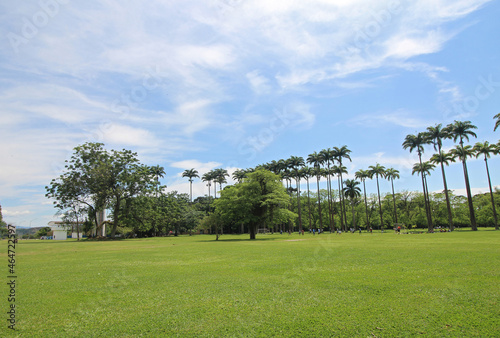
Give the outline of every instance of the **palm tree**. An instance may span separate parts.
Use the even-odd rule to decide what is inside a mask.
[[[421,132],[416,135],[411,134],[407,135],[402,145],[404,149],[409,149],[410,153],[416,148],[419,159],[420,166],[422,166],[422,153],[425,151],[423,146],[427,141],[426,134]],[[424,170],[421,176],[422,180],[422,184],[424,193],[424,203],[426,211],[426,215],[428,224],[428,229],[431,233],[433,230],[432,218],[430,208],[430,202],[426,193],[425,195],[426,187],[426,174]]]
[[[328,149],[324,149],[319,152],[323,161],[327,168],[326,183],[326,188],[328,195],[328,216],[330,220],[330,229],[333,229],[334,225],[333,226],[334,218],[333,220],[332,196],[332,181],[330,168],[330,164],[333,164],[334,159],[335,159],[333,150],[329,148]]]
[[[412,172],[412,175],[416,173],[421,175],[423,177],[429,176],[430,175],[430,171],[434,169],[435,167],[434,165],[427,161],[426,162],[416,163],[414,164]],[[430,203],[427,184],[427,180],[425,178],[423,188],[424,200],[424,204],[428,202],[429,211],[430,213]],[[428,228],[428,232],[433,232],[434,228]]]
[[[452,154],[444,152],[442,149],[440,152],[435,154],[430,158],[430,162],[434,164],[440,164],[442,172],[443,182],[446,201],[447,205],[448,215],[448,219],[450,231],[454,230],[451,207],[450,202],[449,195],[446,178],[444,167],[444,165],[449,165],[450,162],[454,162],[455,160]]]
[[[496,211],[495,207],[495,203],[494,196],[492,190],[492,185],[491,183],[487,159],[490,158],[491,154],[498,154],[498,149],[495,144],[491,144],[487,141],[483,142],[485,143],[477,142],[473,148],[476,158],[479,158],[479,156],[484,155],[484,159],[487,173],[488,180],[492,205],[493,215],[494,215],[495,229],[497,230],[499,229]]]
[[[320,167],[322,162],[322,159],[320,155],[316,151],[311,154],[309,154],[307,160],[306,160],[308,163],[313,165],[314,169],[314,174],[316,175],[317,181],[317,196],[318,200],[319,218],[320,228],[323,229],[322,218],[321,208],[321,204],[320,191],[319,184],[321,173]]]
[[[496,114],[494,117],[494,119],[497,119],[495,123],[494,131],[496,131],[496,130],[500,125],[500,113]]]
[[[299,232],[302,232],[302,220],[301,215],[300,194],[300,178],[302,177],[300,173],[300,169],[305,165],[304,159],[302,157],[292,156],[288,159],[290,167],[296,180],[297,196],[297,201],[299,225]]]
[[[247,172],[245,170],[241,169],[238,169],[234,171],[231,177],[239,183],[243,182],[242,181],[246,176]]]
[[[351,203],[353,219],[353,228],[356,229],[355,214],[355,199],[360,196],[361,190],[358,186],[360,182],[351,179],[347,179],[344,183],[345,187],[343,188],[343,192],[344,196],[350,199]]]
[[[347,169],[345,166],[335,165],[331,168],[332,173],[333,173],[337,174],[338,182],[339,202],[339,206],[340,214],[339,214],[341,222],[341,229],[346,232],[347,224],[347,220],[344,220],[343,215],[342,203],[341,202],[343,201],[341,181],[341,174],[343,173],[347,174]]]
[[[191,169],[187,169],[183,172],[182,177],[188,177],[188,179],[190,183],[190,199],[192,203],[192,186],[193,178],[199,178],[198,171],[193,168]]]
[[[222,190],[222,185],[223,183],[227,183],[226,177],[229,177],[229,175],[226,169],[220,168],[214,170],[214,181],[215,183],[219,183],[220,191]],[[216,191],[215,194],[216,196]]]
[[[359,169],[355,174],[355,177],[360,180],[363,184],[364,199],[365,203],[366,223],[366,228],[368,231],[369,225],[368,209],[367,204],[366,188],[365,181],[367,180],[365,179],[370,177],[368,170]]]
[[[382,213],[381,202],[379,184],[379,176],[383,178],[385,177],[385,167],[377,163],[375,166],[369,166],[370,179],[371,177],[372,179],[375,174],[376,178],[377,184],[378,197],[379,207],[380,221],[381,221],[379,230],[381,230],[383,226],[383,217]]]
[[[313,169],[310,167],[309,167],[306,166],[301,169],[303,178],[306,178],[307,186],[308,207],[309,225],[309,229],[313,228],[312,227],[311,209],[310,198],[309,177],[310,179],[313,175],[314,177]]]
[[[158,165],[151,167],[151,173],[155,176],[156,184],[156,197],[158,197],[159,190],[160,186],[159,179],[161,177],[163,178],[166,173],[165,174],[164,168]]]
[[[335,159],[339,162],[339,167],[342,167],[342,162],[344,158],[347,159],[352,162],[350,155],[351,151],[351,150],[348,149],[346,145],[343,146],[339,148],[335,146],[333,150],[333,155]],[[347,222],[345,208],[344,200],[342,194],[338,194],[341,196],[343,215],[345,222],[346,224]],[[342,172],[341,170],[340,175],[341,184],[343,187],[343,181]]]
[[[400,178],[399,171],[393,168],[388,168],[385,173],[387,175],[385,176],[390,182],[391,180],[394,209],[395,223],[397,224],[398,222],[397,213],[395,196],[394,187],[394,179],[398,179]]]
[[[476,126],[471,124],[470,121],[455,121],[454,123],[447,126],[447,128],[455,143],[459,138],[459,145],[461,150],[454,149],[454,154],[458,156],[462,161],[463,168],[464,172],[467,196],[470,216],[472,230],[477,232],[477,226],[473,204],[472,197],[467,168],[466,163],[466,158],[471,155],[472,150],[470,150],[470,155],[464,147],[464,139],[469,140],[469,136],[478,137],[472,130],[477,128]]]
[[[214,177],[213,176],[213,171],[210,171],[206,173],[201,176],[202,181],[207,182],[208,190],[208,194],[209,200],[211,195],[210,192],[211,183]]]

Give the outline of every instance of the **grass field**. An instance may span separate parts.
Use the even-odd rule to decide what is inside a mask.
[[[392,232],[371,234],[273,235],[259,235],[256,241],[248,241],[248,235],[225,235],[217,242],[209,235],[112,241],[20,241],[16,249],[17,288],[16,293],[16,332],[7,329],[7,324],[2,325],[0,335],[31,337],[112,336],[126,337],[145,336],[308,336],[325,337],[330,336],[361,337],[430,336],[491,337],[500,335],[500,231],[482,230],[477,232],[459,231],[448,233],[397,235]],[[8,275],[7,258],[4,254],[4,276]],[[8,305],[5,297],[3,314],[7,318]]]

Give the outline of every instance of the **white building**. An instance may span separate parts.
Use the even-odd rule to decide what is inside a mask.
[[[52,221],[48,223],[50,227],[53,234],[53,239],[56,240],[65,240],[67,239],[67,235],[68,229],[64,224],[63,222]]]

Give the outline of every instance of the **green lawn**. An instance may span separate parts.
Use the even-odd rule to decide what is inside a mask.
[[[462,231],[449,233],[397,235],[392,232],[368,234],[316,235],[259,235],[256,241],[248,241],[248,235],[225,235],[217,242],[209,235],[112,241],[20,241],[17,247],[16,334],[20,336],[117,336],[121,337],[150,336],[330,336],[359,337],[430,336],[491,337],[500,335],[500,232],[491,230]],[[13,334],[4,320],[0,335]],[[4,276],[8,275],[6,258],[4,254]],[[3,312],[9,311],[6,296]]]

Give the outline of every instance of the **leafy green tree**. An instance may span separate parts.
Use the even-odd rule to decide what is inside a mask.
[[[490,176],[488,164],[488,158],[490,158],[491,154],[498,154],[499,150],[495,144],[491,144],[487,141],[483,142],[485,143],[477,142],[473,148],[476,158],[478,158],[483,154],[484,158],[486,169],[489,187],[491,200],[491,204],[494,218],[495,229],[497,230],[499,229],[496,210],[495,206],[495,202]]]
[[[384,223],[383,222],[383,217],[381,201],[380,195],[379,182],[379,177],[384,178],[386,174],[385,167],[377,163],[375,166],[369,166],[370,179],[371,178],[376,177],[377,186],[378,198],[379,207],[380,221],[380,229],[382,229]]]
[[[291,212],[286,208],[290,202],[290,197],[285,191],[280,181],[279,176],[267,170],[258,170],[247,175],[249,176],[241,183],[228,188],[222,191],[220,198],[214,202],[215,206],[215,212],[221,220],[225,221],[248,224],[250,239],[255,239],[258,227],[264,227],[266,224],[272,226],[280,224],[296,217],[297,215]]]
[[[193,179],[195,178],[199,178],[198,171],[193,168],[191,169],[187,169],[183,172],[182,177],[187,177],[189,182],[190,182],[190,200],[192,203],[192,187]]]
[[[98,226],[97,213],[109,207],[113,210],[113,224],[110,237],[114,238],[117,229],[120,225],[120,217],[122,201],[126,201],[134,196],[154,191],[158,184],[154,177],[158,172],[154,167],[150,167],[140,164],[137,158],[137,154],[125,149],[121,151],[112,150],[108,151],[104,149],[104,144],[89,142],[74,148],[74,153],[69,161],[66,161],[65,172],[56,179],[51,181],[51,185],[46,187],[47,192],[46,196],[55,200],[54,204],[60,210],[70,209],[75,210],[87,209],[93,216],[96,228]]]

